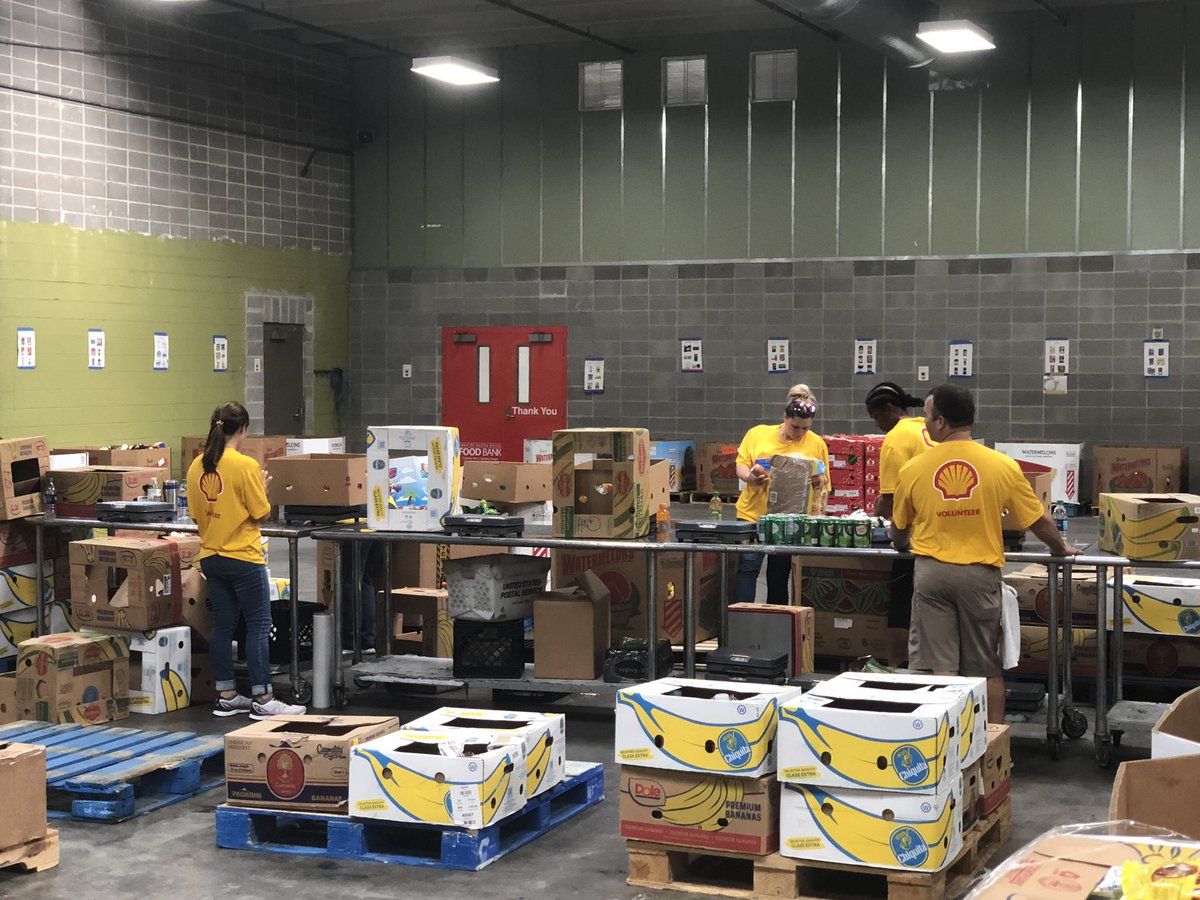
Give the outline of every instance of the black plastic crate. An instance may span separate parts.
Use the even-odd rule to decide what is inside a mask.
[[[271,603],[272,625],[269,637],[269,663],[273,665],[288,665],[291,660],[291,617],[289,600]],[[326,607],[321,603],[301,601],[298,605],[300,651],[298,660],[305,663],[313,659],[313,637],[314,617],[319,612],[325,611]],[[234,634],[237,645],[237,659],[244,662],[245,654],[246,624],[240,616]]]
[[[524,672],[525,658],[524,619],[489,621],[478,621],[460,618],[454,620],[454,642],[453,673],[455,677],[470,678],[520,678]]]

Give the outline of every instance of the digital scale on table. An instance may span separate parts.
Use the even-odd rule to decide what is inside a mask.
[[[174,503],[153,501],[107,501],[96,503],[96,518],[101,521],[127,524],[174,522],[176,518],[176,508]]]
[[[328,506],[284,505],[282,516],[284,522],[288,524],[303,524],[307,523],[322,524],[335,524],[351,520],[365,520],[367,515],[366,504],[346,506]]]
[[[443,521],[444,530],[450,534],[467,537],[505,537],[518,538],[523,535],[525,520],[519,516],[503,515],[455,514],[444,516]]]
[[[720,520],[691,520],[678,522],[675,527],[675,538],[678,542],[693,543],[749,543],[757,540],[757,527],[754,523],[741,520],[724,519]]]

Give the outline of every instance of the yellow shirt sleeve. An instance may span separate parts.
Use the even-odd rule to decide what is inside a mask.
[[[244,505],[252,518],[256,520],[260,520],[267,516],[270,511],[270,504],[266,496],[261,467],[251,459],[254,465],[245,467],[242,471],[242,479],[241,492]]]
[[[901,469],[893,495],[893,501],[892,522],[895,528],[902,530],[909,528],[912,524],[915,514],[912,500],[911,487],[912,489],[911,479],[903,478],[903,469]]]
[[[1011,516],[1026,529],[1036,523],[1045,513],[1045,509],[1037,497],[1028,481],[1014,460],[1010,467],[1010,489],[1008,501],[1006,505]]]
[[[738,448],[736,460],[736,464],[751,467],[754,465],[755,455],[755,449],[757,445],[756,434],[758,430],[758,426],[754,426],[745,434]]]

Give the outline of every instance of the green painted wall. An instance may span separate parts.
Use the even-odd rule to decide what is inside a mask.
[[[501,84],[462,91],[413,76],[401,62],[359,61],[355,70],[356,131],[374,131],[375,141],[356,148],[356,268],[630,261],[1179,249],[1200,244],[1200,16],[1185,13],[1184,1],[1072,10],[1066,28],[1041,11],[1001,15],[983,23],[997,36],[998,48],[976,74],[978,86],[931,92],[926,70],[905,70],[876,52],[800,28],[639,42],[639,53],[624,57],[624,110],[581,113],[578,109],[578,64],[615,56],[597,45],[577,44],[478,52],[478,59],[501,70]],[[799,50],[799,95],[796,102],[747,103],[751,51],[786,48]],[[709,105],[662,109],[661,57],[696,54],[708,56]],[[1186,128],[1182,166],[1180,128]]]
[[[0,436],[46,435],[53,445],[166,440],[177,453],[179,437],[203,431],[213,407],[228,399],[245,399],[245,292],[276,292],[315,297],[315,368],[347,367],[348,257],[315,252],[259,248],[227,242],[163,239],[125,233],[76,230],[65,226],[0,221],[0,333]],[[36,370],[16,370],[16,328],[34,327],[37,345]],[[335,424],[331,397],[326,380],[317,378],[315,424],[318,434],[334,433]],[[107,365],[103,371],[87,370],[86,339],[89,327],[106,331]],[[159,330],[170,335],[170,369],[164,372],[152,371],[153,334]],[[225,334],[229,339],[230,368],[226,373],[212,372],[212,335]]]

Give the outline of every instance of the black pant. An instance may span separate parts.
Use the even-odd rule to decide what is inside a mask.
[[[354,637],[354,607],[357,602],[361,609],[361,644],[364,649],[371,649],[375,646],[376,624],[375,590],[371,571],[382,561],[383,544],[368,542],[359,545],[362,568],[361,582],[354,585],[353,560],[353,543],[348,541],[341,544],[342,560],[342,592],[343,646],[348,649],[353,647]]]
[[[893,561],[891,593],[888,612],[888,627],[908,629],[911,625],[912,613],[912,602],[914,586],[914,559],[898,559]]]

